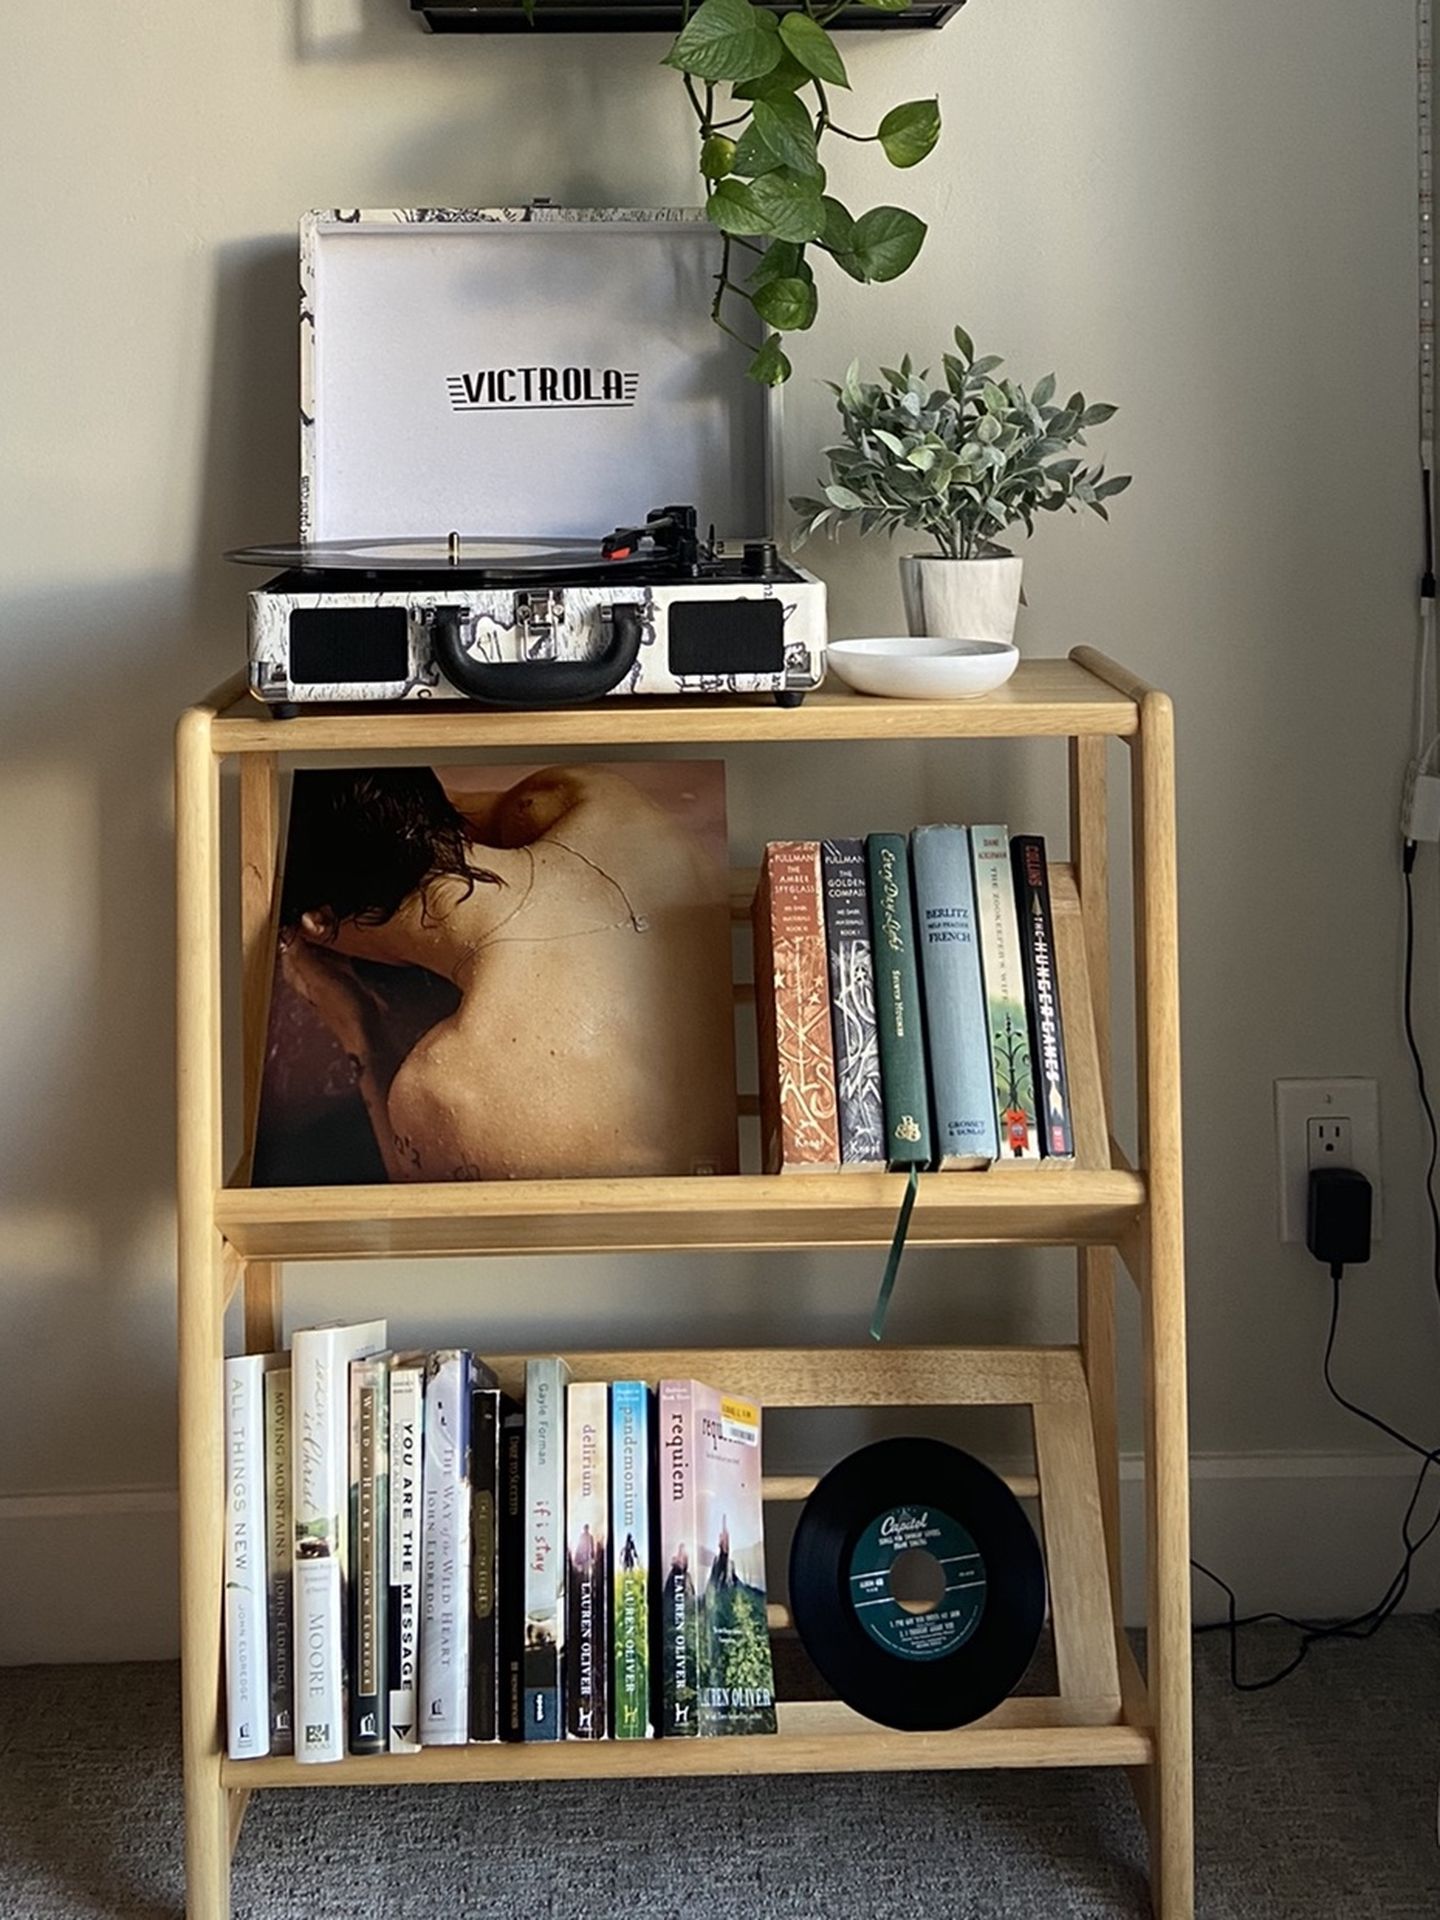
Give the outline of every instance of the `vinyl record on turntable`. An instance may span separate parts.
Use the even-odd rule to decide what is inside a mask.
[[[878,1441],[846,1458],[820,1481],[801,1512],[790,1555],[790,1604],[796,1628],[811,1660],[842,1701],[872,1720],[907,1731],[940,1731],[962,1726],[990,1712],[1014,1691],[1032,1658],[1045,1617],[1046,1585],[1041,1546],[1019,1502],[1001,1478],[977,1459],[946,1443],[921,1437]]]

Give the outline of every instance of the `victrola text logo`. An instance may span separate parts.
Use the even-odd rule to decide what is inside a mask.
[[[481,368],[447,376],[446,384],[452,410],[458,411],[604,407],[633,407],[637,395],[638,373],[612,368],[531,365]]]

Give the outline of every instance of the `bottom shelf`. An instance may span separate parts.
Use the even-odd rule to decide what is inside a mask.
[[[1148,1729],[1120,1721],[1115,1703],[1028,1696],[1011,1699],[980,1722],[946,1733],[903,1733],[880,1727],[832,1701],[781,1702],[776,1736],[618,1742],[511,1743],[427,1748],[414,1755],[356,1756],[331,1764],[301,1764],[292,1757],[223,1762],[222,1784],[242,1789],[722,1775],[942,1770],[984,1768],[1138,1766],[1153,1760],[1153,1743]]]

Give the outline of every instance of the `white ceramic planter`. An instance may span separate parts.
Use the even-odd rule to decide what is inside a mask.
[[[962,561],[929,555],[903,556],[899,564],[906,619],[911,635],[964,640],[987,640],[1013,644],[1021,593],[1023,559],[1005,552]]]

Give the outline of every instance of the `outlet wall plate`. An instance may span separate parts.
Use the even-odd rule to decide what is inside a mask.
[[[1282,1242],[1305,1244],[1309,1169],[1323,1160],[1316,1150],[1317,1139],[1325,1139],[1336,1122],[1341,1122],[1341,1138],[1348,1132],[1349,1152],[1344,1161],[1366,1175],[1372,1186],[1372,1242],[1381,1239],[1383,1224],[1381,1170],[1377,1082],[1370,1078],[1345,1077],[1328,1079],[1283,1079],[1275,1081],[1276,1154],[1279,1236]]]

